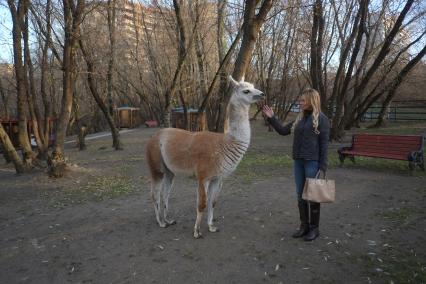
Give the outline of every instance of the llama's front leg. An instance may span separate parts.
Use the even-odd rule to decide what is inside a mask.
[[[202,237],[202,235],[200,231],[200,227],[203,215],[204,210],[206,206],[206,188],[208,188],[209,182],[205,182],[207,183],[205,185],[203,180],[199,180],[199,185],[197,195],[197,214],[196,221],[194,227],[194,238],[198,238]]]
[[[208,193],[208,223],[209,231],[212,232],[218,232],[219,230],[216,226],[215,227],[213,222],[214,218],[214,209],[217,199],[217,197],[221,187],[221,179],[215,179],[210,182]]]

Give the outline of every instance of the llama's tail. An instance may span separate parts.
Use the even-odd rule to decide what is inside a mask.
[[[156,133],[147,141],[145,151],[145,155],[150,175],[152,185],[161,181],[163,177],[164,173],[163,168],[163,160],[161,155],[159,135],[160,134]],[[154,192],[151,193],[154,194]]]

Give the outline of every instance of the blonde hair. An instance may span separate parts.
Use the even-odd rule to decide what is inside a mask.
[[[313,110],[312,115],[313,124],[314,132],[317,134],[321,133],[318,129],[319,120],[319,116],[321,109],[320,97],[318,91],[314,90],[316,89],[307,89],[302,92],[301,97],[304,97],[307,103],[311,105]],[[294,130],[298,123],[303,119],[304,115],[304,111],[302,109],[297,116],[294,123],[292,127],[292,131],[294,134]]]

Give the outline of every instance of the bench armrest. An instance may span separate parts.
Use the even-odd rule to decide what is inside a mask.
[[[341,154],[342,154],[342,151],[348,150],[352,150],[353,147],[351,146],[343,146],[345,147],[341,147],[338,149],[338,153]]]

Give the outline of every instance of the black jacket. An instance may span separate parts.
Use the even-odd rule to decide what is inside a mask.
[[[319,166],[321,170],[326,171],[327,169],[328,158],[327,157],[329,136],[330,128],[329,119],[322,113],[319,114],[318,131],[321,133],[317,134],[314,132],[312,115],[308,112],[301,121],[296,126],[294,131],[293,150],[293,159],[315,160],[319,161]],[[284,126],[280,123],[276,117],[268,118],[269,122],[280,135],[290,135],[293,123],[292,122]]]

